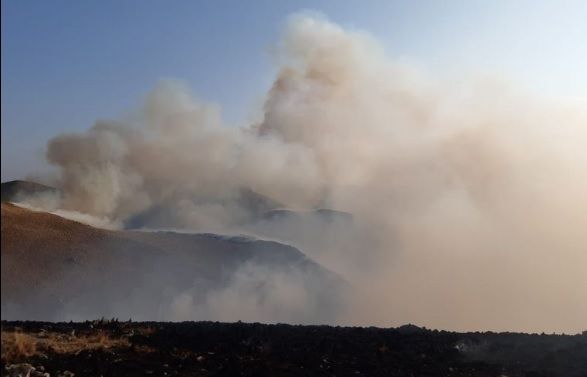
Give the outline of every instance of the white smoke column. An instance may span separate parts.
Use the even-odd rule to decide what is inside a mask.
[[[152,207],[172,208],[174,225],[192,229],[224,231],[246,216],[238,205],[231,204],[239,189],[247,188],[293,207],[327,206],[354,213],[356,241],[342,245],[333,242],[322,262],[345,276],[360,292],[342,319],[345,323],[391,325],[410,322],[437,328],[542,331],[579,331],[587,325],[587,231],[587,106],[579,102],[550,101],[517,91],[503,82],[479,81],[466,86],[432,80],[413,68],[394,62],[368,34],[348,31],[319,17],[293,16],[278,49],[279,74],[265,101],[265,117],[261,123],[241,130],[223,126],[218,107],[196,101],[178,83],[162,83],[148,97],[144,109],[132,120],[99,123],[85,134],[60,136],[49,143],[48,159],[61,168],[65,208],[122,221]]]

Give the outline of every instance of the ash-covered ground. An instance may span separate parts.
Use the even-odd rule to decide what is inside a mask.
[[[528,377],[551,376],[572,377],[587,376],[587,332],[580,335],[547,335],[511,333],[460,333],[422,329],[411,325],[391,329],[350,327],[275,325],[252,323],[186,322],[178,323],[101,321],[79,323],[19,322],[2,322],[2,376],[16,376],[24,370],[27,376],[224,376],[488,376]]]

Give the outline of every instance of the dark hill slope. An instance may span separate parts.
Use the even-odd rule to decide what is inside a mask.
[[[45,194],[52,194],[56,195],[60,193],[56,188],[33,182],[18,180],[14,180],[12,181],[4,182],[0,184],[1,192],[1,201],[4,202],[18,201],[34,195]]]

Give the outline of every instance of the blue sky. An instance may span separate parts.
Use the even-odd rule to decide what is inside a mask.
[[[384,45],[389,55],[413,61],[434,74],[447,75],[478,72],[507,76],[526,87],[546,96],[587,97],[587,0],[545,1],[424,1],[278,1],[262,0],[234,1],[126,0],[122,1],[2,0],[2,100],[2,181],[18,178],[44,170],[44,145],[49,138],[61,132],[88,129],[97,118],[113,118],[138,105],[147,91],[161,78],[183,79],[201,98],[219,103],[229,123],[241,123],[261,99],[274,74],[269,49],[277,40],[288,15],[303,10],[319,11],[336,23],[370,32]]]

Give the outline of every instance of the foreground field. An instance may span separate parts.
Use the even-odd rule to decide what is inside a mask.
[[[29,375],[72,376],[235,376],[510,376],[587,376],[587,335],[532,335],[508,333],[461,333],[430,331],[411,326],[405,326],[395,329],[248,324],[242,323],[191,322],[175,323],[98,321],[78,323],[12,322],[2,321],[2,374],[6,376],[18,376],[17,369],[29,368],[25,363],[37,369]]]

